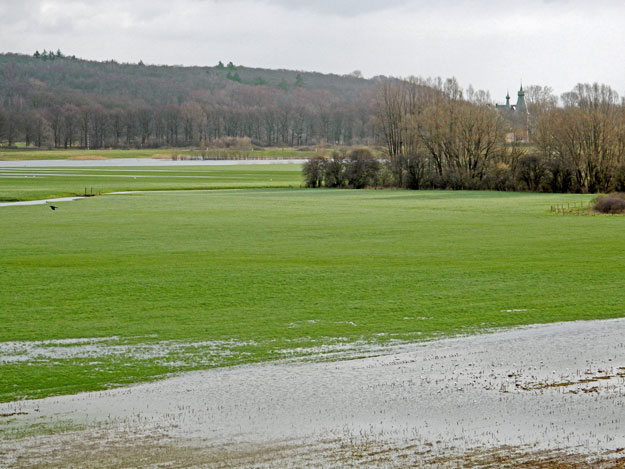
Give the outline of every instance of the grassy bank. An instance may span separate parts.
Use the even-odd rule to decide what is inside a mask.
[[[159,193],[98,197],[63,204],[55,213],[43,206],[2,208],[0,266],[3,287],[0,291],[0,357],[0,401],[76,392],[150,379],[169,372],[251,362],[327,350],[359,342],[409,341],[512,325],[624,316],[625,295],[620,282],[625,270],[621,260],[625,218],[553,215],[548,211],[551,203],[587,201],[591,196],[499,193],[259,189],[255,190]],[[98,338],[87,342],[39,342],[75,338]]]

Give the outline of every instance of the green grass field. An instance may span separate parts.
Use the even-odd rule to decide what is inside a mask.
[[[134,167],[60,168],[0,168],[0,202],[29,200],[80,195],[86,192],[101,193],[118,191],[149,190],[217,189],[221,188],[298,187],[302,184],[301,165],[295,164],[284,164],[260,165],[220,166]]]
[[[19,148],[0,148],[0,160],[37,160],[64,159],[82,157],[98,157],[114,159],[117,158],[150,158],[155,155],[169,155],[173,154],[184,155],[192,155],[191,151],[187,149],[165,149],[167,148],[156,149],[109,150],[109,149],[92,150],[78,149],[64,149],[42,150],[17,146]]]
[[[64,203],[54,213],[45,206],[2,207],[0,227],[0,322],[0,401],[99,389],[151,379],[173,372],[260,361],[327,350],[345,344],[409,341],[515,325],[557,321],[619,317],[625,315],[622,252],[625,222],[623,217],[555,215],[548,212],[552,203],[589,201],[592,196],[473,192],[369,191],[283,189],[228,190],[163,192],[99,197]],[[256,167],[229,168],[233,173],[259,170],[257,184],[266,183],[266,174]],[[296,180],[291,169],[280,166],[271,171],[285,171],[285,184]],[[99,338],[81,343],[44,341],[80,338]],[[7,191],[35,191],[26,182]],[[59,191],[64,183],[51,179],[49,190]]]
[[[156,155],[177,155],[188,156],[201,155],[200,150],[185,148],[170,148],[118,150],[110,149],[91,150],[77,149],[65,149],[43,150],[22,147],[18,144],[18,148],[0,148],[0,160],[42,160],[98,157],[114,159],[119,158],[151,158]],[[264,148],[251,151],[245,150],[241,151],[222,149],[210,149],[206,152],[208,156],[222,159],[227,157],[238,158],[244,155],[250,158],[306,158],[314,154],[314,151],[300,151],[294,148]]]

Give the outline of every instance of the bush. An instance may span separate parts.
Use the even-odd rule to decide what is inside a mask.
[[[546,183],[552,193],[561,193],[574,192],[575,168],[571,162],[561,157],[555,157],[548,160],[545,165],[546,173]]]
[[[526,189],[532,192],[537,192],[545,176],[545,168],[543,162],[539,157],[532,155],[526,156],[520,159],[517,168],[517,178],[519,182],[525,185]]]
[[[483,190],[512,191],[516,190],[517,187],[515,183],[513,172],[508,164],[501,162],[496,162],[498,163],[489,165],[483,179],[480,183],[480,189]]]
[[[394,187],[394,183],[393,174],[391,170],[390,165],[386,162],[381,164],[380,170],[378,173],[378,187],[384,187],[389,188]]]
[[[625,194],[621,193],[615,193],[599,198],[595,200],[594,205],[595,210],[601,213],[610,214],[620,214],[625,213]]]
[[[621,192],[625,191],[625,165],[620,165],[615,169],[613,185],[613,190]]]
[[[303,166],[303,173],[307,187],[314,188],[323,186],[331,188],[340,188],[347,187],[359,189],[378,185],[386,175],[382,170],[382,165],[368,149],[356,149],[347,154],[334,151],[329,158],[322,155],[316,155],[309,159]]]
[[[246,137],[224,137],[212,140],[209,145],[211,148],[224,149],[229,149],[243,151],[252,151],[253,149],[252,142],[250,138]]]
[[[421,154],[416,154],[412,155],[408,155],[404,157],[404,186],[409,189],[416,190],[420,189],[425,185],[427,165],[426,164],[426,157]]]
[[[302,171],[306,182],[306,187],[313,188],[321,187],[324,179],[324,175],[326,171],[326,158],[321,155],[315,155],[304,163]]]
[[[371,187],[376,185],[380,168],[380,164],[371,152],[366,149],[355,149],[348,154],[345,166],[345,176],[348,186],[355,189],[361,189],[367,187]]]
[[[335,151],[326,162],[325,167],[324,178],[325,186],[328,187],[340,188],[345,186],[346,182],[345,177],[345,155]]]

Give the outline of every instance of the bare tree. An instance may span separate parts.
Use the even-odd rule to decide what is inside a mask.
[[[616,92],[608,86],[596,84],[579,84],[570,92],[566,93],[561,97],[565,108],[558,108],[544,114],[538,121],[538,143],[544,154],[550,158],[558,157],[572,163],[575,168],[576,185],[584,192],[608,191],[612,187],[616,168],[623,164],[623,158],[625,154],[625,123],[623,110]]]

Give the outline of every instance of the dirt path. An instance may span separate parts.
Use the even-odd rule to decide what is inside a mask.
[[[229,467],[361,465],[399,467],[415,464],[500,466],[505,463],[528,467],[560,461],[565,468],[588,464],[610,467],[619,464],[625,442],[625,319],[532,326],[484,335],[443,340],[390,350],[388,355],[336,362],[308,363],[277,363],[189,373],[162,381],[121,389],[0,405],[2,418],[18,436],[50,427],[50,434],[0,441],[0,458],[10,467],[65,467],[69,466],[120,467],[170,464],[174,467],[202,466]],[[58,434],[59,427],[72,431]]]

